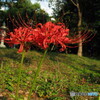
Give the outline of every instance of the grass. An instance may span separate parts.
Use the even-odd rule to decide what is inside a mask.
[[[70,93],[71,91],[78,92],[86,92],[84,93],[93,92],[100,92],[100,61],[95,59],[84,57],[78,57],[77,55],[60,53],[52,52],[48,52],[44,62],[42,66],[41,71],[37,80],[36,86],[34,90],[33,91],[33,99],[31,100],[99,100],[98,97],[92,96],[80,96],[70,97]],[[15,98],[15,93],[16,85],[18,78],[17,76],[18,72],[18,67],[20,62],[21,56],[20,54],[16,53],[18,51],[15,49],[0,49],[0,94],[0,100],[14,100]],[[27,100],[28,92],[29,94],[30,84],[30,80],[31,80],[35,79],[32,77],[35,73],[37,65],[40,59],[42,58],[43,52],[33,51],[28,51],[30,52],[26,53],[24,61],[24,66],[22,72],[22,77],[20,89],[19,93],[20,95],[20,100]]]

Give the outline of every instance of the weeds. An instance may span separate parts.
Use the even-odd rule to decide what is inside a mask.
[[[100,61],[84,57],[81,57],[81,58],[75,55],[68,55],[60,53],[58,54],[51,52],[53,53],[48,53],[47,58],[44,62],[43,67],[41,70],[40,75],[39,75],[36,83],[37,83],[36,87],[32,90],[33,96],[35,93],[36,97],[37,98],[41,98],[44,100],[83,100],[87,99],[92,100],[98,100],[98,97],[80,97],[74,96],[76,97],[70,97],[69,93],[71,92],[69,91],[82,92],[100,92],[100,87],[99,82],[100,82],[99,78],[100,76],[99,72],[100,66]],[[5,98],[3,99],[6,100],[10,98],[15,99],[15,93],[14,89],[16,88],[18,78],[17,76],[18,72],[19,60],[18,56],[15,52],[17,51],[10,49],[0,49],[0,92],[1,98]],[[29,91],[30,85],[31,80],[33,80],[33,77],[31,76],[35,75],[36,67],[39,59],[40,59],[43,54],[41,51],[41,53],[34,51],[30,51],[26,57],[25,59],[26,59],[24,66],[22,70],[22,78],[19,92],[20,98],[22,100],[24,100],[24,98],[28,98]]]

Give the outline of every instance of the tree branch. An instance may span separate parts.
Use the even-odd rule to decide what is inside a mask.
[[[70,0],[76,7],[77,5],[73,0]]]

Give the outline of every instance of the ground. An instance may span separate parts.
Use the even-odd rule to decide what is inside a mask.
[[[71,91],[78,92],[82,92],[86,93],[91,92],[100,92],[100,60],[98,59],[91,58],[85,57],[78,57],[77,55],[60,53],[54,52],[50,52],[50,50],[47,54],[43,63],[42,66],[39,76],[38,76],[35,88],[33,91],[32,97],[33,99],[31,100],[99,100],[99,96],[77,96],[71,97],[70,94]],[[21,54],[19,54],[17,53],[17,49],[0,49],[0,95],[0,100],[15,100],[16,87],[18,79],[18,70],[20,66]],[[34,51],[30,51],[25,54],[24,64],[22,69],[22,73],[21,80],[20,88],[19,92],[20,98],[19,100],[27,100],[28,95],[31,85],[30,85],[32,80],[34,79],[34,75],[36,71],[37,67],[37,66],[43,55],[43,51],[38,51],[32,50]]]

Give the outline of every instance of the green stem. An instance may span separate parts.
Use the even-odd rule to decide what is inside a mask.
[[[18,94],[20,87],[21,80],[22,72],[23,63],[25,55],[25,52],[23,50],[22,55],[20,66],[18,69],[18,80],[17,84],[16,95],[15,99],[18,100],[19,100],[19,95]]]
[[[2,60],[1,65],[0,71],[2,71],[3,67],[3,62]]]
[[[29,93],[28,100],[32,100],[31,99],[32,90],[34,89],[37,79],[38,76],[43,62],[47,52],[47,50],[45,50],[44,54],[37,67],[36,73],[34,77],[34,79],[31,83],[31,87]]]

